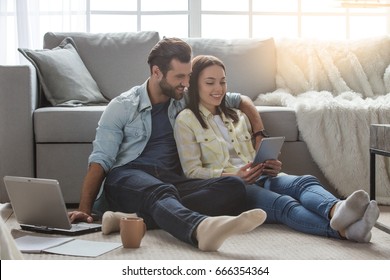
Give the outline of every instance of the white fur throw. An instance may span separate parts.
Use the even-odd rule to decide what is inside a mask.
[[[317,41],[285,39],[277,42],[278,67],[277,80],[277,85],[279,89],[271,93],[259,95],[255,102],[256,105],[276,105],[294,108],[297,116],[298,128],[314,159],[325,175],[341,195],[346,196],[358,189],[369,190],[369,132],[370,124],[390,124],[390,37],[382,37],[357,41],[341,42],[321,42]],[[377,156],[376,166],[377,202],[390,205],[390,159],[382,156]]]

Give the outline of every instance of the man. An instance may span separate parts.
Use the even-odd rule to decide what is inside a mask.
[[[260,209],[251,210],[236,216],[220,216],[224,215],[233,215],[239,212],[245,202],[245,185],[238,177],[228,177],[205,180],[185,178],[182,172],[173,134],[174,118],[186,105],[184,96],[191,72],[191,47],[182,40],[174,38],[164,38],[152,49],[148,58],[151,74],[148,80],[142,85],[134,87],[111,101],[100,119],[93,145],[93,151],[89,158],[89,168],[83,183],[79,209],[68,214],[72,221],[92,221],[91,213],[93,205],[103,181],[106,202],[110,210],[136,214],[144,219],[148,229],[161,228],[183,241],[193,245],[204,251],[216,251],[227,238],[234,234],[248,232],[263,223],[266,217],[265,212]],[[262,128],[260,117],[250,99],[232,93],[228,99],[232,106],[239,107],[248,115],[257,130]]]

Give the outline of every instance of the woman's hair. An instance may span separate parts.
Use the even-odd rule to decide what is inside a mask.
[[[199,109],[199,105],[200,99],[198,81],[199,83],[199,77],[202,71],[206,68],[215,65],[222,67],[225,73],[226,73],[225,67],[222,61],[218,58],[214,56],[204,55],[200,55],[195,57],[192,61],[192,72],[189,83],[189,87],[188,91],[189,97],[189,102],[188,107],[195,115],[203,128],[208,128],[207,125],[202,117]],[[219,108],[227,117],[232,119],[236,123],[238,120],[238,116],[236,112],[232,109],[227,107],[225,100],[226,95],[225,94]]]
[[[147,61],[149,65],[151,73],[154,65],[158,66],[161,71],[164,75],[170,70],[170,64],[173,59],[177,59],[183,63],[190,63],[192,55],[192,49],[187,43],[182,40],[178,38],[167,38],[165,37],[157,43],[153,48],[150,53]]]

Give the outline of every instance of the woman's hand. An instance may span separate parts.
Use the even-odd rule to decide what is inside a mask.
[[[264,164],[258,164],[254,166],[252,166],[252,163],[249,163],[241,167],[237,173],[237,177],[238,176],[244,180],[247,184],[252,184],[261,176],[263,172]]]
[[[278,175],[281,171],[282,167],[282,165],[281,161],[277,160],[267,160],[264,164],[264,166],[263,173],[270,176],[274,177]]]

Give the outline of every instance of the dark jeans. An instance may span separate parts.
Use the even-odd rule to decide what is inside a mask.
[[[110,210],[131,213],[135,213],[144,219],[148,229],[157,228],[163,229],[182,241],[192,244],[196,244],[192,237],[194,231],[199,223],[208,216],[227,215],[233,215],[243,210],[246,194],[244,182],[237,177],[223,177],[205,180],[199,179],[189,179],[176,173],[153,166],[131,164],[131,163],[114,169],[107,175],[104,186],[106,199]]]

